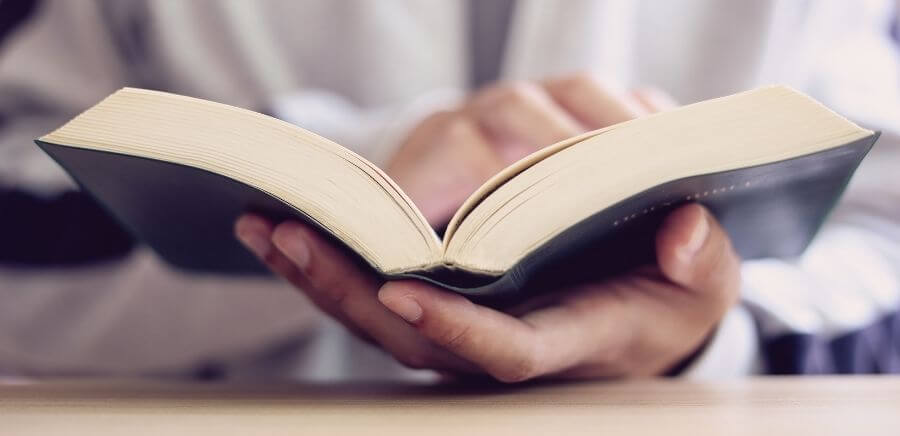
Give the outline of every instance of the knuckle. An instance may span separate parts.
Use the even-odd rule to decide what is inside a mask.
[[[526,381],[538,377],[544,373],[543,348],[542,341],[539,340],[532,342],[510,359],[508,364],[499,366],[490,374],[499,381],[506,383],[513,383]]]
[[[451,141],[458,141],[467,139],[471,137],[475,130],[473,122],[467,117],[461,114],[454,114],[449,116],[445,125],[445,137]]]
[[[629,358],[628,345],[633,343],[634,339],[629,335],[622,335],[603,344],[599,344],[590,362],[595,366],[612,370],[616,369],[623,370],[628,366]]]
[[[312,261],[304,271],[304,273],[312,285],[329,295],[331,300],[336,304],[340,303],[345,297],[343,290],[342,281],[340,275],[327,273],[324,269],[317,266],[315,261]]]
[[[736,304],[739,298],[741,282],[740,261],[729,242],[725,241],[721,250],[707,262],[702,263],[694,272],[695,283],[706,282],[701,287],[706,289],[706,294],[710,294],[711,300],[715,308],[724,311]]]
[[[435,341],[439,343],[450,350],[458,350],[464,348],[472,342],[471,327],[467,324],[465,324],[456,328],[450,329],[440,335]]]
[[[497,103],[501,105],[520,105],[533,99],[537,90],[536,85],[528,82],[520,81],[522,82],[513,82],[502,86],[499,92]]]
[[[587,71],[580,71],[573,74],[570,79],[570,83],[574,86],[582,86],[588,84],[588,85],[597,83],[600,81],[599,77],[595,74],[591,72]]]
[[[340,312],[345,314],[350,312],[349,304],[351,300],[349,297],[349,292],[341,286],[334,287],[328,288],[329,292],[327,294],[329,298],[331,306],[335,308]]]
[[[561,80],[559,86],[563,93],[572,96],[590,91],[597,92],[604,94],[612,94],[615,87],[607,80],[602,78],[594,73],[583,71],[574,74]]]
[[[275,268],[281,268],[282,255],[279,251],[274,249],[269,249],[262,257],[263,263],[270,267]]]
[[[445,349],[456,352],[462,352],[481,349],[483,341],[478,332],[469,322],[461,322],[457,320],[445,319],[444,321],[427,323],[423,326],[423,333],[427,337],[434,343]],[[459,295],[449,295],[444,298],[456,301],[459,306],[458,310],[471,312],[477,310],[476,306],[470,301]]]
[[[726,231],[717,221],[713,221],[712,229],[710,233],[717,241],[718,245],[715,255],[718,259],[718,267],[723,270],[729,270],[737,268],[739,264],[739,257],[733,246],[730,236]],[[716,218],[710,218],[712,221]],[[708,214],[709,212],[704,212]]]
[[[498,369],[490,374],[499,381],[506,383],[515,383],[529,380],[539,375],[539,366],[533,354],[528,353],[515,360],[512,364]]]
[[[326,306],[340,312],[346,312],[348,303],[351,299],[349,297],[350,290],[344,281],[344,278],[339,274],[333,274],[329,273],[312,261],[302,274],[308,283],[312,286],[320,301]]]
[[[591,73],[583,71],[566,77],[559,80],[558,84],[561,89],[566,90],[575,91],[580,90],[594,83],[598,79]]]
[[[431,368],[432,359],[429,353],[417,350],[397,356],[397,360],[404,366],[411,369],[427,369]]]
[[[730,253],[727,257],[728,266],[726,266],[726,277],[723,284],[722,297],[722,302],[725,308],[729,308],[737,303],[740,297],[741,277],[740,259],[729,246]]]

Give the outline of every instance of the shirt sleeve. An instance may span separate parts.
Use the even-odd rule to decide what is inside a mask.
[[[867,7],[858,26],[845,28],[845,35],[815,63],[811,91],[828,106],[872,129],[882,131],[882,136],[857,171],[843,198],[803,256],[793,260],[761,260],[746,263],[743,270],[745,301],[755,320],[759,337],[759,350],[764,372],[780,374],[818,373],[895,373],[900,372],[900,242],[900,185],[897,173],[900,163],[900,49],[896,37],[897,2],[874,2]]]
[[[0,185],[10,188],[25,188],[33,192],[49,194],[73,187],[72,183],[65,173],[34,145],[33,139],[57,127],[83,109],[95,103],[128,81],[129,69],[118,52],[103,20],[101,9],[95,2],[67,2],[49,1],[40,3],[28,21],[15,28],[4,41],[0,58]]]
[[[395,152],[416,125],[430,115],[438,111],[451,109],[462,100],[464,93],[461,89],[446,88],[433,90],[407,102],[375,108],[361,108],[339,95],[321,90],[302,90],[280,96],[273,101],[271,110],[276,117],[308,129],[328,138],[356,152],[382,168],[386,167]]]
[[[838,112],[872,129],[882,131],[882,136],[859,168],[841,200],[805,253],[797,259],[765,259],[744,262],[742,270],[742,305],[727,315],[706,347],[684,373],[685,377],[704,378],[757,373],[783,374],[870,373],[900,373],[900,192],[897,171],[900,166],[900,51],[897,32],[897,2],[874,2],[865,8],[858,8],[858,21],[840,23],[842,35],[812,63],[808,92]]]
[[[127,238],[96,206],[74,191],[74,184],[57,165],[35,146],[33,139],[49,131],[129,81],[131,76],[100,13],[100,2],[43,1],[29,20],[4,38],[0,60],[0,375],[190,375],[194,369],[265,353],[280,342],[306,337],[317,318],[311,305],[285,283],[269,278],[225,278],[175,271],[145,249],[133,249],[126,239],[98,257],[96,249],[115,240],[110,231]],[[81,245],[80,251],[68,253],[65,247]]]
[[[900,210],[900,187],[890,168],[900,168],[900,138],[887,131],[862,165],[843,200],[805,253],[797,259],[764,259],[744,262],[742,269],[742,304],[727,314],[706,346],[683,374],[689,378],[717,378],[760,373],[782,374],[875,373],[900,373]]]
[[[744,297],[756,320],[760,339],[760,349],[767,372],[781,374],[808,373],[900,373],[900,325],[897,314],[900,302],[900,186],[892,173],[900,164],[900,138],[887,131],[863,164],[843,201],[805,254],[797,260],[763,260],[745,263],[744,272]]]

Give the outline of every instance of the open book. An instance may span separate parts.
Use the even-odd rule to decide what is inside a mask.
[[[561,281],[567,265],[586,264],[590,270],[612,272],[653,260],[652,234],[666,213],[684,202],[702,202],[722,221],[739,253],[745,257],[797,255],[805,248],[878,134],[857,126],[808,97],[787,87],[773,86],[694,104],[593,131],[537,151],[494,176],[464,202],[440,239],[407,196],[384,172],[352,151],[294,125],[255,112],[194,98],[143,89],[123,88],[36,142],[116,217],[171,264],[191,269],[229,273],[260,271],[262,267],[232,236],[233,223],[240,213],[251,210],[277,220],[301,218],[326,232],[386,278],[417,277],[471,296],[500,297],[518,293],[532,280]]]

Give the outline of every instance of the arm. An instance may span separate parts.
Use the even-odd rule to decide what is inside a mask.
[[[900,371],[900,343],[896,341],[899,324],[897,312],[900,306],[900,186],[896,182],[896,169],[900,164],[900,139],[893,132],[885,132],[849,188],[845,198],[806,253],[795,261],[767,260],[747,263],[744,268],[744,296],[759,326],[760,352],[769,373],[884,373]]]
[[[688,205],[672,213],[661,228],[656,241],[658,264],[601,282],[554,291],[507,313],[474,304],[461,296],[415,281],[394,281],[385,283],[353,262],[309,227],[292,221],[275,226],[256,216],[244,216],[237,224],[236,233],[271,268],[307,294],[318,307],[364,337],[375,342],[407,366],[470,375],[484,374],[505,382],[517,382],[534,378],[592,378],[660,375],[669,371],[704,342],[723,314],[737,299],[739,263],[723,230],[701,206]]]
[[[48,264],[63,265],[111,259],[127,253],[132,244],[130,238],[85,195],[74,190],[72,183],[59,167],[33,145],[34,138],[53,129],[84,107],[91,105],[126,78],[126,69],[115,54],[105,33],[99,10],[95,5],[77,5],[70,2],[42,2],[31,11],[28,22],[20,22],[3,42],[3,54],[0,58],[0,203],[4,213],[0,215],[0,260],[5,263],[43,265]],[[15,9],[25,2],[12,2],[2,7]]]
[[[146,250],[132,250],[131,241],[89,198],[75,190],[69,178],[32,143],[34,138],[49,131],[134,77],[111,44],[113,39],[100,16],[100,2],[43,1],[30,21],[17,28],[3,43],[0,59],[0,304],[0,374],[53,375],[149,374],[186,375],[210,362],[228,363],[308,332],[315,318],[307,302],[279,283],[266,278],[228,279],[174,272]],[[249,317],[253,322],[235,323]]]
[[[463,297],[414,281],[383,282],[351,261],[309,228],[293,221],[274,226],[260,217],[246,216],[235,225],[238,237],[277,273],[305,292],[319,307],[359,335],[376,343],[408,366],[471,374],[484,374],[509,382],[539,377],[585,378],[660,375],[671,371],[703,344],[736,296],[738,280],[738,260],[721,228],[702,208],[695,205],[682,208],[670,215],[657,236],[658,263],[602,282],[556,290],[505,313],[471,303]],[[633,94],[619,92],[590,76],[581,76],[545,82],[498,86],[481,91],[455,111],[434,115],[414,130],[387,170],[425,211],[432,223],[440,222],[441,211],[453,209],[474,188],[503,165],[536,148],[573,135],[586,128],[594,128],[631,118],[663,101],[662,96],[648,92]],[[428,199],[440,199],[450,205],[424,203]]]
[[[900,343],[896,341],[900,326],[897,313],[900,306],[900,188],[896,173],[900,163],[900,61],[898,54],[898,1],[865,4],[817,4],[815,35],[805,35],[812,45],[807,88],[811,93],[837,111],[882,133],[880,140],[858,170],[844,196],[812,245],[801,258],[793,260],[766,260],[745,262],[742,273],[744,304],[739,315],[731,316],[688,374],[699,377],[767,372],[772,373],[879,373],[900,371]]]
[[[900,371],[900,343],[897,338],[900,303],[900,190],[896,172],[900,164],[900,48],[896,37],[898,6],[896,1],[876,3],[864,7],[844,5],[854,11],[854,20],[837,17],[844,25],[834,27],[842,32],[814,63],[812,82],[819,99],[843,114],[883,133],[881,139],[860,167],[843,198],[815,241],[801,258],[793,261],[770,260],[747,263],[744,269],[744,296],[759,328],[760,352],[766,371],[777,373],[880,373]]]
[[[365,157],[383,169],[400,146],[407,135],[430,114],[451,108],[462,99],[462,91],[448,88],[434,90],[419,96],[411,101],[382,107],[364,108],[356,105],[337,94],[321,90],[300,90],[276,97],[271,104],[271,112],[275,117],[303,127],[338,143]]]

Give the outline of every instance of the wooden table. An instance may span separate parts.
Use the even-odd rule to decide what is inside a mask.
[[[82,382],[0,383],[0,435],[39,435],[165,434],[218,435],[345,434],[374,435],[488,434],[493,435],[551,434],[672,435],[807,435],[900,435],[900,377],[866,378],[764,378],[715,383],[695,383],[666,380],[605,383],[578,383],[516,387],[486,386],[307,385],[293,384],[269,385],[178,384],[125,381]]]

